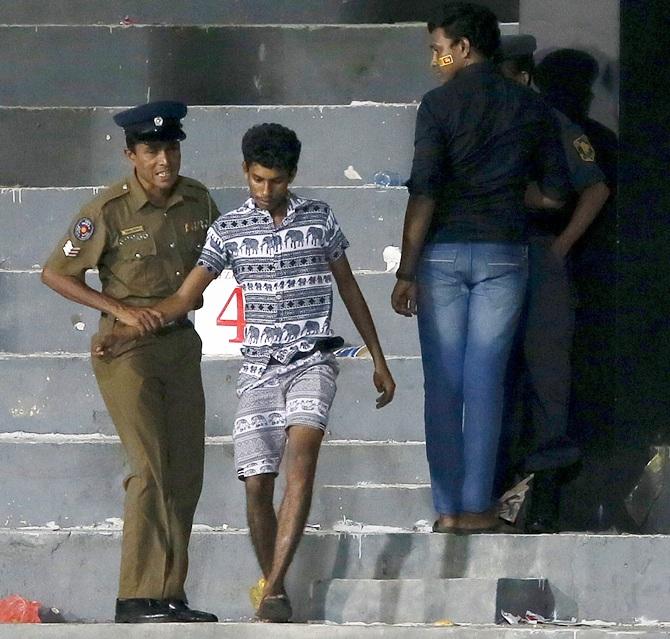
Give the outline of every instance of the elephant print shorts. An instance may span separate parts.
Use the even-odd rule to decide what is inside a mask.
[[[247,477],[267,473],[277,474],[283,454],[287,437],[286,428],[293,425],[306,425],[326,431],[329,413],[336,391],[336,379],[339,367],[333,354],[318,352],[310,356],[285,365],[270,365],[258,382],[241,393],[234,423],[233,436],[235,463],[238,478],[243,480]]]

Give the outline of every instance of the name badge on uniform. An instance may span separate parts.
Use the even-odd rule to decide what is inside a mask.
[[[121,236],[126,236],[145,231],[143,225],[138,225],[136,226],[125,229],[120,230]]]

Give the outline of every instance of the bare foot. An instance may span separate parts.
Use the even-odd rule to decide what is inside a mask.
[[[434,523],[432,529],[433,532],[442,533],[447,533],[456,532],[459,528],[460,515],[452,515],[438,514],[438,519]]]
[[[499,525],[500,521],[497,516],[494,510],[492,509],[480,513],[472,512],[462,512],[459,521],[459,527],[466,530],[483,529],[494,528]]]

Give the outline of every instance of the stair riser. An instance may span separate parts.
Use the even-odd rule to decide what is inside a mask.
[[[103,402],[87,358],[56,358],[42,357],[0,358],[0,432],[85,434],[94,433],[115,435],[114,426]],[[376,393],[371,383],[372,365],[370,359],[339,359],[340,373],[337,381],[338,389],[329,422],[329,439],[343,440],[404,441],[422,441],[424,437],[423,426],[423,375],[420,359],[390,359],[389,364],[397,384],[396,397],[393,404],[383,410],[375,410],[373,403]],[[241,359],[205,359],[201,366],[207,406],[206,433],[211,436],[230,435],[237,405],[234,386]],[[76,391],[76,401],[70,400]]]
[[[37,268],[44,264],[49,254],[68,230],[73,219],[83,205],[94,197],[95,189],[25,189],[0,192],[0,268],[15,270]],[[388,245],[400,246],[407,191],[403,188],[376,190],[372,188],[340,188],[336,189],[296,187],[295,192],[303,197],[327,201],[352,244],[346,254],[354,269],[384,271],[388,267],[383,258],[383,251]],[[248,188],[213,188],[212,193],[221,213],[238,207],[248,196]],[[35,233],[36,220],[39,220],[40,233]]]
[[[530,610],[549,618],[554,616],[554,600],[548,583],[544,580],[476,579],[456,579],[443,580],[426,579],[422,580],[328,580],[314,585],[313,610],[319,617],[335,623],[378,622],[391,624],[406,623],[433,623],[447,619],[453,622],[478,624],[503,622],[502,611],[521,616]]]
[[[0,271],[0,289],[3,299],[3,313],[0,317],[0,346],[5,352],[23,354],[53,352],[85,353],[89,351],[91,336],[97,332],[99,313],[83,306],[74,304],[49,289],[41,283],[39,272],[14,272]],[[385,353],[389,355],[412,356],[419,354],[418,336],[415,319],[408,319],[393,312],[390,305],[390,297],[395,281],[394,274],[376,273],[359,275],[357,279],[374,319]],[[361,345],[362,341],[336,291],[334,292],[332,325],[337,334],[341,335],[348,344]],[[87,281],[91,286],[99,287],[97,274],[88,273]],[[48,313],[39,315],[39,330],[37,330],[36,309],[48,309]]]
[[[308,617],[309,586],[312,581],[328,578],[404,578],[499,577],[532,578],[543,577],[549,580],[555,597],[562,595],[578,603],[577,617],[631,623],[636,618],[667,620],[668,581],[667,567],[670,556],[670,537],[559,535],[548,536],[482,535],[466,537],[430,534],[379,535],[357,535],[310,533],[303,539],[290,572],[288,587],[299,620]],[[0,533],[0,571],[12,590],[90,619],[111,618],[118,571],[119,534],[102,535],[54,533]],[[193,603],[218,613],[222,618],[237,618],[251,614],[246,591],[259,574],[247,535],[196,532],[193,536],[188,594]]]
[[[126,16],[145,24],[291,24],[314,23],[363,23],[417,21],[425,21],[434,5],[434,0],[415,0],[409,4],[406,0],[394,0],[355,2],[344,0],[257,0],[251,3],[240,0],[200,0],[196,2],[171,3],[167,4],[158,0],[145,0],[139,3],[134,0],[51,0],[47,3],[36,0],[23,0],[19,2],[8,2],[0,4],[0,24],[105,24],[116,25]],[[479,3],[490,7],[503,22],[516,22],[519,17],[519,0],[486,0]]]
[[[348,186],[372,183],[374,174],[381,170],[390,170],[406,176],[411,166],[416,105],[396,106],[374,106],[312,107],[192,107],[183,122],[188,138],[183,142],[182,173],[212,186],[245,186],[241,165],[240,141],[247,128],[263,122],[277,122],[295,130],[303,145],[296,185],[327,186],[339,185]],[[125,142],[122,130],[112,122],[112,115],[120,109],[14,109],[0,108],[0,179],[3,186],[32,186],[47,187],[100,185],[112,183],[127,173],[129,166],[122,153]],[[345,172],[352,165],[363,180],[353,180],[346,177]]]
[[[122,480],[129,472],[120,444],[25,444],[1,443],[0,448],[0,477],[7,500],[0,509],[0,527],[42,526],[51,521],[63,527],[96,525],[108,518],[122,517]],[[427,469],[423,446],[326,446],[321,450],[310,522],[329,527],[345,518],[372,524],[411,527],[418,518],[431,516],[430,506],[425,503],[429,489],[417,490],[331,487],[346,483],[369,482],[410,483],[427,481]],[[246,528],[244,484],[236,479],[232,444],[218,445],[211,444],[206,447],[205,484],[195,519],[195,523],[213,526],[224,524],[237,528]],[[281,487],[277,492],[277,500],[281,499]]]
[[[426,28],[418,25],[411,27],[352,28],[348,27],[297,28],[267,27],[154,27],[132,28],[82,27],[2,28],[3,56],[10,78],[0,89],[0,103],[7,106],[116,106],[142,103],[150,99],[179,99],[194,105],[239,104],[347,104],[354,100],[370,100],[378,102],[408,102],[416,100],[437,84],[431,73]]]

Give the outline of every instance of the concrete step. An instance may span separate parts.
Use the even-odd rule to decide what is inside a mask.
[[[0,477],[7,500],[0,502],[0,527],[40,526],[52,521],[61,526],[91,526],[111,518],[122,517],[123,479],[129,472],[121,445],[116,438],[84,437],[7,435],[0,438]],[[425,450],[422,444],[381,444],[338,442],[326,442],[321,450],[310,522],[327,528],[344,519],[378,525],[391,525],[411,529],[416,520],[431,517]],[[233,446],[229,439],[221,441],[209,439],[206,445],[205,482],[195,521],[199,524],[217,526],[224,524],[238,528],[246,526],[245,501],[243,484],[237,480],[233,460]],[[424,485],[420,501],[411,487]],[[401,518],[408,513],[415,516],[410,519]],[[365,498],[357,494],[363,492],[371,493]],[[277,500],[282,498],[278,489]]]
[[[282,639],[430,639],[438,637],[447,637],[461,639],[581,639],[660,639],[670,637],[670,630],[665,626],[619,626],[607,628],[591,627],[508,627],[485,625],[468,625],[445,628],[431,625],[378,625],[368,626],[359,624],[345,625],[298,624],[294,623],[271,629]],[[70,624],[66,626],[39,624],[23,626],[17,625],[0,626],[0,639],[94,639],[213,639],[265,639],[268,635],[268,627],[258,623],[220,623],[216,624],[150,624],[121,626],[112,624]]]
[[[372,183],[375,172],[384,169],[407,175],[411,165],[416,104],[383,105],[362,104],[345,106],[192,107],[184,121],[188,138],[183,144],[182,173],[196,178],[210,186],[246,186],[241,169],[241,139],[247,129],[258,123],[274,121],[295,129],[302,142],[303,149],[295,186],[348,186]],[[48,187],[101,185],[112,183],[128,172],[128,165],[122,153],[125,143],[122,130],[113,123],[112,115],[120,109],[102,108],[0,108],[0,173],[1,187],[28,186]],[[352,170],[360,176],[360,180],[347,177],[355,175]]]
[[[196,2],[166,3],[159,0],[144,0],[140,4],[134,0],[51,0],[47,3],[36,0],[21,0],[21,2],[8,2],[0,4],[0,24],[48,25],[53,24],[96,24],[117,25],[126,15],[138,24],[159,24],[196,25],[231,24],[235,25],[252,24],[351,23],[377,23],[411,21],[424,21],[436,3],[435,0],[415,0],[409,3],[404,0],[358,0],[354,2],[347,0],[255,0],[251,3],[240,0],[200,0]],[[519,14],[519,0],[484,0],[480,3],[489,6],[502,22],[517,22]]]
[[[324,620],[339,623],[432,623],[447,619],[456,623],[482,624],[489,623],[504,623],[503,612],[523,617],[530,610],[547,618],[564,618],[564,612],[556,608],[550,585],[546,579],[451,578],[447,579],[333,579],[316,583],[313,590],[312,608],[317,614],[321,611]]]
[[[89,351],[91,337],[97,330],[99,312],[72,303],[56,294],[41,283],[39,271],[0,271],[0,284],[5,310],[0,317],[0,351],[25,354],[57,352],[84,353]],[[390,305],[390,297],[395,281],[393,273],[375,272],[357,272],[357,280],[375,321],[380,340],[386,354],[390,356],[414,356],[420,352],[415,318],[408,319],[393,312]],[[335,291],[332,320],[334,329],[349,344],[361,344],[362,341],[336,291]],[[99,287],[97,274],[89,273],[86,281],[93,287]],[[36,309],[43,309],[43,313],[36,317]]]
[[[309,522],[321,523],[327,527],[335,525],[339,522],[355,522],[365,525],[394,527],[406,530],[410,530],[417,526],[432,524],[435,515],[429,483],[387,484],[377,482],[350,484],[343,484],[341,478],[336,484],[320,485],[316,490]],[[420,464],[427,470],[427,463],[424,458]]]
[[[16,270],[36,268],[42,265],[69,227],[71,221],[83,205],[99,192],[98,187],[80,188],[10,189],[0,191],[0,268]],[[404,187],[375,188],[371,187],[302,187],[294,190],[303,197],[327,201],[351,241],[348,258],[354,269],[385,270],[387,265],[383,257],[384,248],[391,245],[400,246],[407,192]],[[212,194],[220,211],[225,212],[238,207],[248,196],[248,189],[243,187],[213,188]],[[34,233],[36,220],[40,221],[40,233]]]
[[[0,433],[7,432],[115,435],[114,427],[97,388],[88,357],[56,356],[16,356],[0,355]],[[340,374],[337,381],[338,388],[329,423],[329,438],[334,440],[423,441],[423,376],[420,358],[391,358],[389,364],[397,384],[396,398],[389,408],[375,411],[373,404],[376,393],[371,384],[372,365],[369,359],[340,358]],[[231,435],[237,403],[234,390],[241,359],[205,357],[202,366],[207,408],[206,433],[211,436]]]
[[[422,533],[393,533],[351,526],[332,531],[308,532],[303,539],[288,577],[287,589],[294,605],[296,622],[311,618],[310,597],[313,582],[331,579],[360,579],[543,578],[549,581],[556,605],[566,614],[579,620],[601,620],[629,624],[652,620],[667,621],[670,588],[666,569],[670,556],[670,536],[561,534],[557,535],[474,535],[467,537]],[[120,545],[120,530],[52,530],[36,529],[19,531],[0,531],[0,570],[3,594],[16,593],[60,608],[71,618],[109,620],[113,614]],[[186,587],[193,605],[216,612],[222,619],[240,620],[252,614],[247,592],[259,574],[246,531],[215,531],[195,530],[191,544],[190,577]]]

